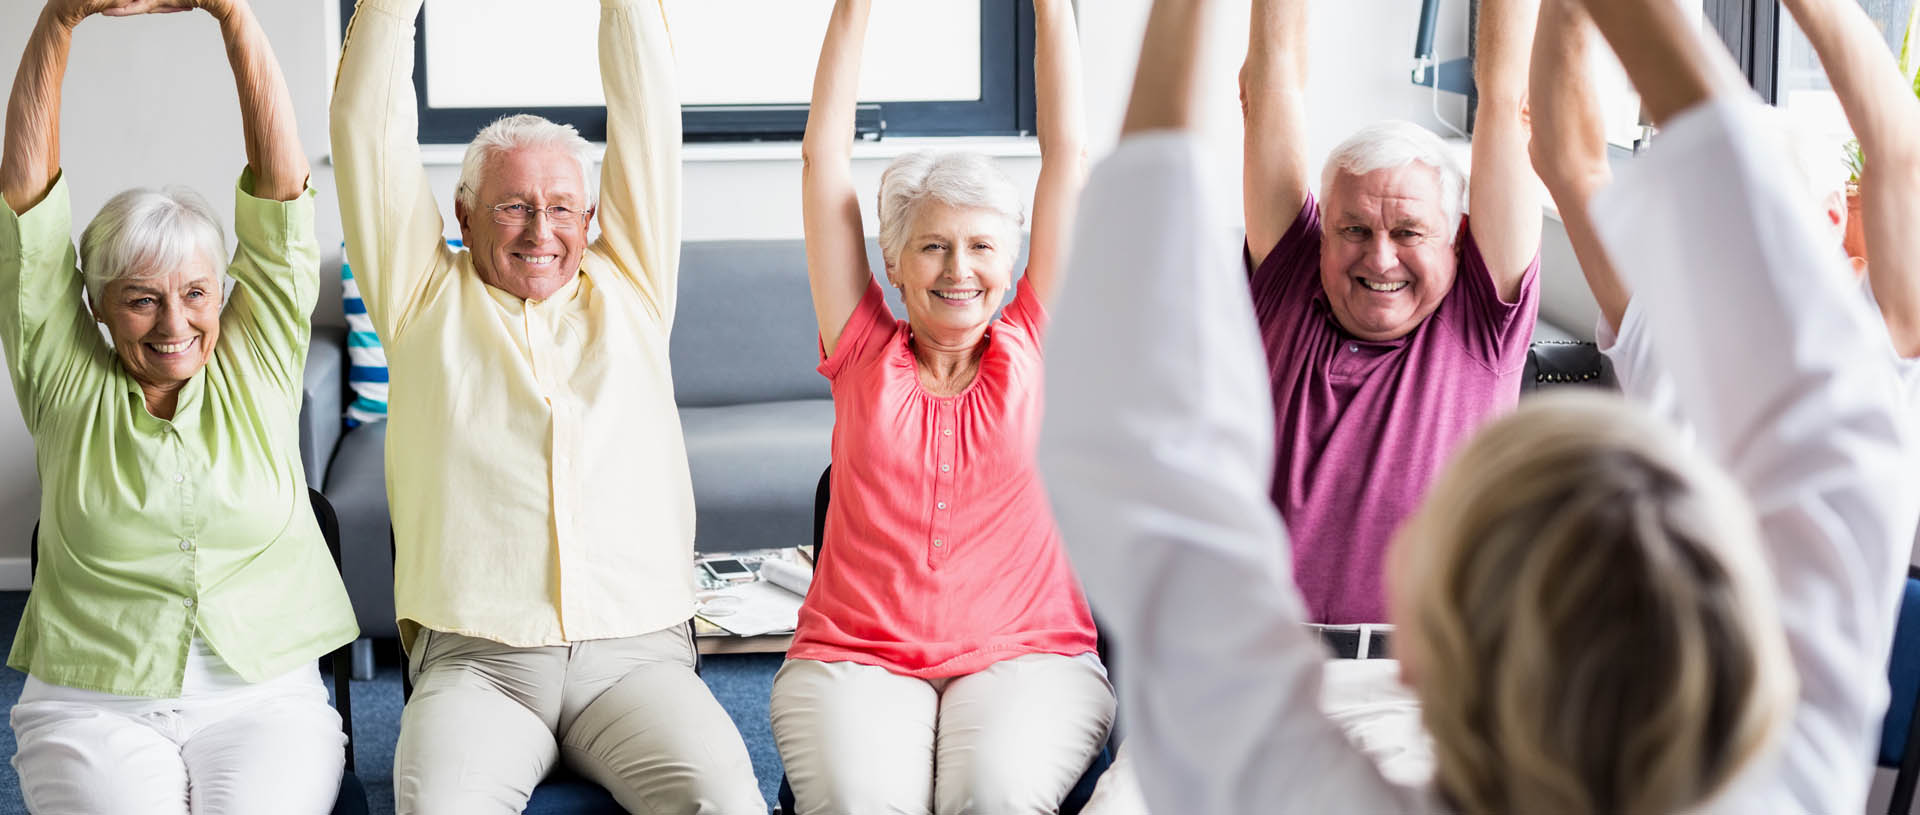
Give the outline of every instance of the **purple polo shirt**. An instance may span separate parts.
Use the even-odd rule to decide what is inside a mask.
[[[1417,507],[1429,482],[1453,450],[1483,422],[1515,404],[1538,309],[1538,255],[1525,273],[1518,303],[1504,303],[1463,220],[1455,284],[1433,313],[1404,337],[1383,343],[1355,339],[1337,324],[1318,276],[1322,237],[1317,202],[1309,195],[1299,215],[1261,266],[1250,274],[1252,297],[1268,355],[1276,422],[1276,466],[1271,498],[1288,523],[1296,577],[1311,621],[1332,624],[1387,622],[1382,579],[1386,549],[1396,529]]]

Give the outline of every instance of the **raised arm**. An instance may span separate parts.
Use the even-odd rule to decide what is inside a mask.
[[[61,92],[71,44],[72,30],[86,15],[77,4],[57,0],[44,7],[28,39],[14,82],[7,109],[4,154],[0,159],[0,193],[16,214],[25,214],[47,195],[60,171],[60,126]]]
[[[1920,103],[1899,70],[1874,23],[1857,3],[1831,0],[1786,0],[1786,5],[1812,44],[1859,142],[1865,162],[1859,183],[1869,260],[1868,279],[1897,352],[1905,358],[1920,357],[1920,146],[1914,138],[1920,131]]]
[[[608,141],[603,165],[600,203],[601,235],[596,244],[623,274],[635,281],[664,321],[670,324],[677,299],[682,208],[681,113],[674,55],[661,0],[602,0],[599,51],[608,115]]]
[[[1048,340],[1047,412],[1038,453],[1057,521],[1089,596],[1125,657],[1126,680],[1117,686],[1133,733],[1128,740],[1149,810],[1167,813],[1329,812],[1423,812],[1422,802],[1391,785],[1318,709],[1324,649],[1302,624],[1304,609],[1291,574],[1285,533],[1265,490],[1271,475],[1273,422],[1266,365],[1239,256],[1213,237],[1222,225],[1192,130],[1209,4],[1200,0],[1158,0],[1152,12],[1121,145],[1092,173],[1076,230],[1069,275]],[[1126,376],[1112,375],[1115,360],[1125,360]]]
[[[1595,235],[1589,206],[1591,195],[1611,182],[1602,110],[1590,63],[1591,47],[1596,35],[1584,9],[1571,0],[1542,0],[1529,80],[1532,167],[1551,194],[1587,284],[1609,326],[1617,333],[1631,295]]]
[[[1539,254],[1543,221],[1537,187],[1529,158],[1529,137],[1525,110],[1529,57],[1540,0],[1486,0],[1479,11],[1476,38],[1475,78],[1478,100],[1472,143],[1469,207],[1472,236],[1488,266],[1502,300],[1516,302],[1522,278]]]
[[[1244,121],[1243,197],[1248,249],[1257,269],[1299,213],[1309,193],[1311,184],[1306,153],[1307,0],[1253,0],[1248,53],[1239,78]]]
[[[253,176],[253,196],[276,201],[288,201],[304,193],[310,170],[301,142],[288,87],[272,49],[247,0],[209,0],[201,4],[219,20],[239,95],[248,164]]]
[[[1036,23],[1035,69],[1038,136],[1042,160],[1041,171],[1036,184],[1026,280],[1043,302],[1050,302],[1058,289],[1065,246],[1087,168],[1081,53],[1072,0],[1034,0]]]
[[[442,218],[420,159],[416,98],[413,82],[414,24],[424,0],[360,0],[344,41],[332,99],[330,131],[339,207],[353,274],[381,340],[391,342],[402,332],[436,269],[438,253],[445,251]]]
[[[1870,666],[1885,665],[1915,522],[1913,437],[1903,417],[1884,340],[1845,274],[1831,241],[1807,215],[1805,196],[1779,170],[1789,153],[1785,140],[1719,43],[1700,33],[1674,0],[1587,0],[1589,12],[1618,54],[1662,131],[1649,154],[1636,160],[1593,204],[1597,230],[1646,310],[1650,334],[1672,375],[1677,405],[1697,431],[1701,447],[1739,482],[1754,508],[1800,685],[1799,700],[1778,763],[1757,783],[1736,785],[1737,798],[1716,811],[1851,812],[1863,809],[1870,766],[1886,703],[1886,679]]]
[[[851,171],[851,163],[861,59],[871,0],[837,0],[827,27],[817,68],[808,120],[802,145],[804,230],[809,279],[823,350],[832,355],[840,334],[872,279],[858,199]]]

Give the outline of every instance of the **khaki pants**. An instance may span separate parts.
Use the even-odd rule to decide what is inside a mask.
[[[734,724],[693,670],[695,650],[684,626],[645,635],[548,647],[519,648],[461,635],[424,630],[416,637],[410,659],[414,690],[402,716],[393,772],[397,812],[460,815],[521,812],[535,787],[559,759],[607,789],[629,812],[756,814],[766,811],[745,745]]]
[[[1105,741],[1116,703],[1102,666],[1092,653],[1076,657],[1032,654],[1004,660],[971,675],[937,680],[918,679],[855,663],[789,659],[775,677],[771,701],[772,730],[801,814],[878,815],[882,813],[1053,813]]]
[[[1350,741],[1377,764],[1387,779],[1406,786],[1418,786],[1430,782],[1433,771],[1432,745],[1422,726],[1417,700],[1412,691],[1399,681],[1399,661],[1387,659],[1333,659],[1326,662],[1321,698],[1321,710],[1342,729]],[[1103,775],[1082,815],[1147,815],[1148,809],[1132,769],[1132,755],[1123,745],[1113,765]]]

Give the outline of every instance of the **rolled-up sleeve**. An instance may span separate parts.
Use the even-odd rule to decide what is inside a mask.
[[[0,202],[0,334],[15,395],[30,432],[34,431],[49,406],[74,392],[82,381],[80,374],[104,345],[89,314],[71,235],[72,219],[68,189],[63,174],[40,203],[22,215]]]
[[[315,227],[315,192],[309,188],[292,200],[282,202],[252,196],[251,171],[245,171],[236,187],[234,224],[238,247],[228,271],[236,282],[235,292],[222,317],[222,328],[231,338],[220,346],[250,373],[262,375],[281,391],[297,399],[318,291],[319,250]]]

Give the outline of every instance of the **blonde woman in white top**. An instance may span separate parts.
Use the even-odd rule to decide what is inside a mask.
[[[1121,148],[1090,179],[1070,262],[1100,269],[1099,284],[1063,293],[1048,355],[1055,362],[1040,458],[1065,539],[1123,657],[1122,705],[1141,786],[1153,812],[1378,812],[1859,811],[1885,696],[1884,665],[1906,542],[1920,508],[1901,478],[1915,460],[1877,325],[1840,275],[1808,272],[1838,262],[1773,170],[1785,146],[1749,129],[1757,104],[1717,45],[1708,45],[1672,0],[1609,0],[1591,7],[1666,133],[1661,145],[1595,201],[1599,236],[1647,300],[1654,335],[1675,371],[1682,409],[1702,428],[1697,448],[1680,444],[1655,421],[1603,395],[1542,400],[1482,431],[1397,539],[1389,579],[1397,647],[1435,743],[1436,778],[1423,787],[1393,784],[1316,708],[1325,652],[1307,629],[1266,487],[1271,427],[1263,359],[1237,257],[1211,240],[1213,207],[1190,126],[1206,1],[1162,0],[1156,5]],[[1126,377],[1100,363],[1128,359]]]

